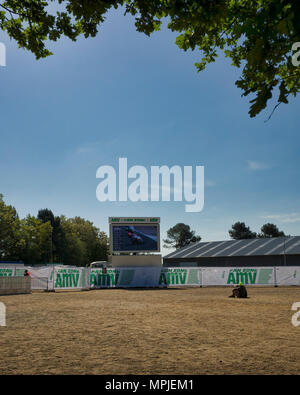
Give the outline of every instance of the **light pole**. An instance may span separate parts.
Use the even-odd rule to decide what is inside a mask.
[[[284,266],[286,266],[286,258],[285,243],[286,238],[284,235]]]
[[[51,230],[50,239],[50,246],[51,244],[50,251],[50,255],[51,263],[53,263],[53,245],[52,236],[53,230]]]

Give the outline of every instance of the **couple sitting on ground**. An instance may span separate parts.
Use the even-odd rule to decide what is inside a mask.
[[[246,287],[242,284],[244,283],[239,283],[239,285],[234,288],[231,295],[228,297],[231,297],[236,298],[234,297],[241,298],[247,298],[247,292]]]

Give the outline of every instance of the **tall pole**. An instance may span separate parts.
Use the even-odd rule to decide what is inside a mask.
[[[50,258],[52,264],[53,262],[53,243],[52,239],[53,229],[51,230],[50,241],[51,245],[50,254],[51,252]]]
[[[284,235],[284,266],[286,266],[286,258],[285,243],[286,238]]]

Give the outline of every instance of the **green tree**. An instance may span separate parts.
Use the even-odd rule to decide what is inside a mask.
[[[51,241],[52,227],[49,221],[44,223],[33,216],[29,215],[27,217],[21,220],[20,227],[20,233],[23,247],[19,249],[19,255],[21,259],[25,264],[29,264],[44,263],[48,262],[49,253],[51,248]]]
[[[69,264],[82,265],[86,266],[94,261],[107,259],[109,248],[109,244],[107,235],[94,226],[92,222],[77,216],[78,217],[67,219],[62,216],[61,221],[66,237],[67,243],[65,259],[63,260]],[[78,256],[74,255],[71,245],[78,250]]]
[[[176,42],[179,47],[185,51],[199,49],[203,56],[196,66],[198,71],[202,71],[208,63],[214,62],[221,51],[231,60],[232,65],[242,69],[241,77],[235,83],[242,90],[242,96],[253,95],[249,113],[252,118],[265,108],[274,93],[274,89],[278,88],[277,105],[288,102],[288,96],[296,96],[300,86],[300,67],[296,68],[291,61],[293,43],[300,42],[300,2],[295,0],[217,0],[213,1],[203,0],[109,0],[105,1],[69,0],[58,0],[56,12],[51,12],[49,6],[52,2],[40,0],[6,0],[0,4],[0,28],[4,31],[22,47],[34,53],[37,59],[50,55],[51,53],[45,46],[45,41],[56,41],[63,35],[75,41],[80,34],[87,38],[96,36],[99,27],[104,21],[109,10],[125,5],[125,14],[134,15],[136,30],[148,35],[159,29],[163,19],[167,20],[169,29],[179,33]]]
[[[232,229],[229,230],[229,234],[231,238],[236,239],[250,239],[258,237],[256,233],[251,231],[249,227],[246,226],[244,222],[236,222],[236,223],[232,225]]]
[[[64,250],[63,259],[64,264],[78,266],[84,266],[86,262],[85,256],[86,252],[85,245],[83,241],[81,241],[71,223],[63,214],[60,218],[60,222],[64,232],[65,236],[65,246]]]
[[[19,253],[20,249],[24,248],[25,244],[21,237],[20,228],[20,220],[15,208],[10,205],[6,205],[3,199],[3,195],[0,193],[0,260],[19,260]]]
[[[4,204],[3,195],[0,194],[0,260],[21,260],[28,264],[44,263],[49,262],[50,257],[53,255],[53,262],[63,262],[70,265],[84,266],[94,261],[107,259],[109,251],[109,241],[106,233],[94,226],[93,223],[82,218],[78,217],[68,219],[64,216],[59,217],[55,217],[50,209],[39,210],[37,218],[29,214],[25,219],[20,220],[14,207]]]
[[[169,248],[174,248],[178,249],[183,247],[191,243],[192,242],[200,241],[201,237],[195,235],[195,231],[191,231],[190,226],[182,223],[178,223],[167,231],[167,239],[164,239],[164,247]]]
[[[107,260],[109,253],[109,248],[110,244],[109,239],[106,233],[102,231],[99,230],[97,235],[97,239],[93,253],[93,261],[100,260]]]
[[[261,232],[263,232],[258,236],[261,237],[265,238],[278,237],[284,237],[285,235],[286,234],[282,231],[279,231],[278,227],[274,224],[270,223],[266,223],[268,224],[264,224],[261,228]]]
[[[39,210],[37,218],[44,223],[50,222],[53,230],[51,237],[52,243],[51,248],[51,252],[48,260],[55,262],[62,262],[64,254],[65,244],[66,244],[64,231],[60,223],[60,217],[55,217],[52,211],[48,209]]]

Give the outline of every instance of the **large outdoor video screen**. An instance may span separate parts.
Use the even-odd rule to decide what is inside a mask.
[[[159,244],[158,240],[159,236],[159,230],[158,225],[112,225],[112,247],[113,252],[132,252],[151,251],[155,252],[159,251]]]

